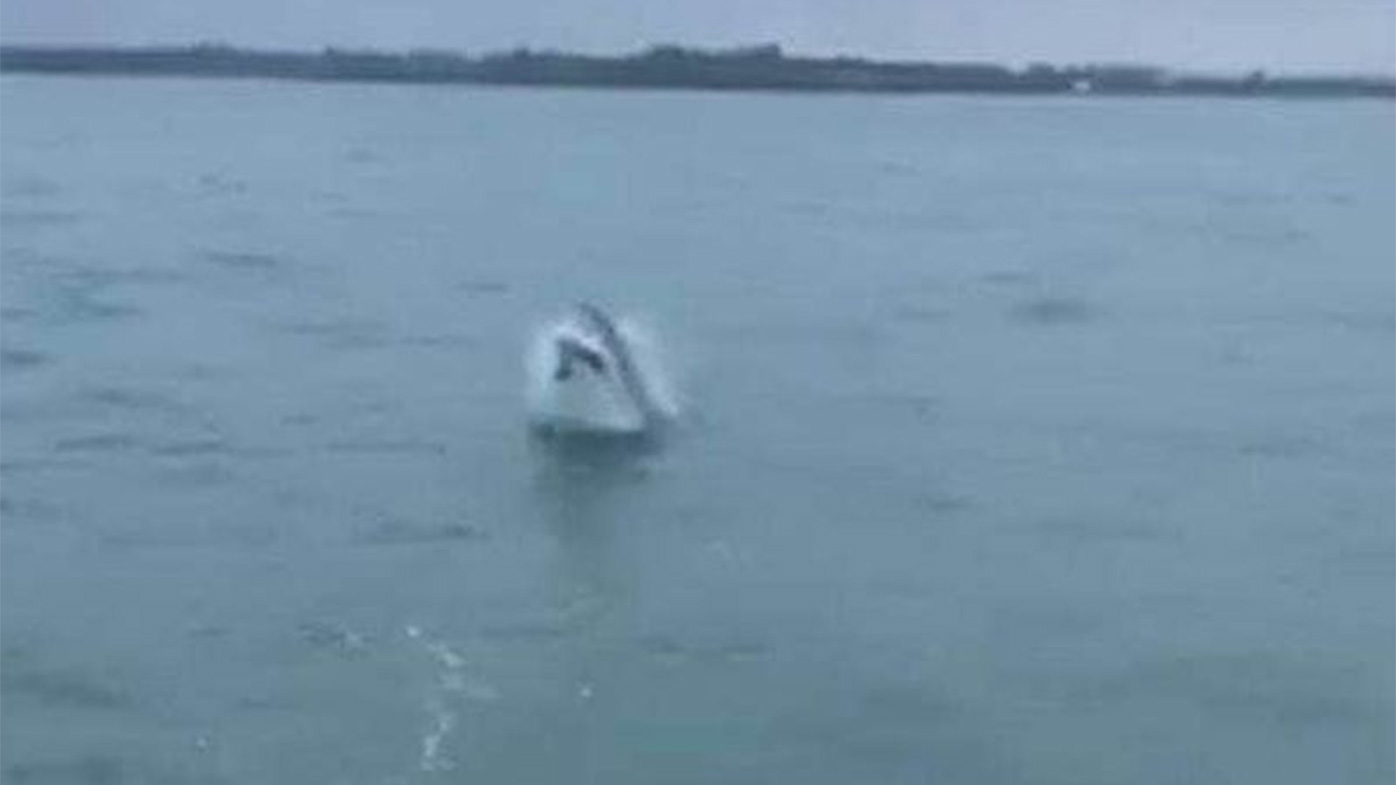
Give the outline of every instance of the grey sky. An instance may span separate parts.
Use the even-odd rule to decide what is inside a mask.
[[[1226,70],[1253,66],[1279,70],[1396,71],[1396,0],[861,0],[473,0],[0,0],[0,38],[9,43],[178,43],[212,39],[245,46],[315,48],[327,45],[393,48],[434,47],[480,52],[519,45],[597,52],[626,52],[657,41],[713,46],[774,41],[797,53],[843,53],[882,57],[989,60],[1016,63],[1039,60],[1057,63],[1123,61]]]

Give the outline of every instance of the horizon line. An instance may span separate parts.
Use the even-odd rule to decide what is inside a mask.
[[[873,64],[902,65],[977,65],[1002,67],[1017,72],[1036,66],[1058,69],[1085,68],[1121,68],[1154,70],[1173,76],[1242,76],[1261,73],[1266,76],[1396,80],[1396,64],[1387,72],[1358,69],[1246,66],[1219,67],[1171,65],[1143,60],[1099,59],[1072,60],[967,58],[924,58],[890,57],[843,52],[819,54],[790,50],[778,42],[707,46],[667,41],[652,42],[628,50],[600,52],[523,44],[494,48],[471,49],[436,46],[395,47],[375,45],[266,46],[241,44],[219,39],[134,43],[58,42],[11,42],[0,39],[0,48],[38,50],[227,50],[236,52],[323,55],[331,52],[406,56],[428,54],[474,60],[521,52],[537,55],[581,57],[601,59],[625,59],[668,48],[711,55],[723,55],[774,48],[785,59],[826,61],[847,59]]]

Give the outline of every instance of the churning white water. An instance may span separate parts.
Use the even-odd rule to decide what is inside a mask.
[[[555,374],[559,359],[559,341],[569,339],[584,343],[593,343],[595,339],[587,325],[574,314],[542,324],[533,334],[525,358],[527,379],[526,402],[530,421],[534,426],[564,431],[626,434],[641,432],[652,424],[649,420],[656,413],[664,419],[677,418],[680,407],[656,333],[630,318],[616,319],[616,331],[630,352],[632,364],[655,412],[647,413],[614,374],[575,374],[562,381]]]

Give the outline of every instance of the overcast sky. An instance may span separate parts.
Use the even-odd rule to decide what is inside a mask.
[[[522,45],[603,53],[629,51],[657,41],[712,46],[776,41],[792,52],[817,54],[846,53],[888,58],[966,59],[1021,63],[1037,60],[1058,63],[1122,61],[1200,68],[1261,67],[1276,70],[1396,71],[1396,0],[0,0],[0,39],[7,43],[176,43],[215,40],[243,46],[301,48],[374,46],[394,49],[422,47],[491,51]]]

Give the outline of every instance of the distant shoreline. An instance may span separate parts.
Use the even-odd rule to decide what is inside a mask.
[[[595,56],[523,49],[474,57],[447,51],[419,50],[403,53],[331,49],[315,52],[253,50],[204,44],[184,47],[100,47],[0,46],[0,72],[84,75],[274,78],[305,81],[603,88],[638,88],[839,93],[1184,96],[1311,98],[1396,98],[1396,78],[1376,76],[1270,76],[1258,70],[1242,76],[1181,73],[1147,66],[1086,65],[1062,67],[1039,63],[1019,70],[988,63],[892,62],[849,57],[821,58],[787,56],[777,45],[713,51],[660,45],[630,56]]]

